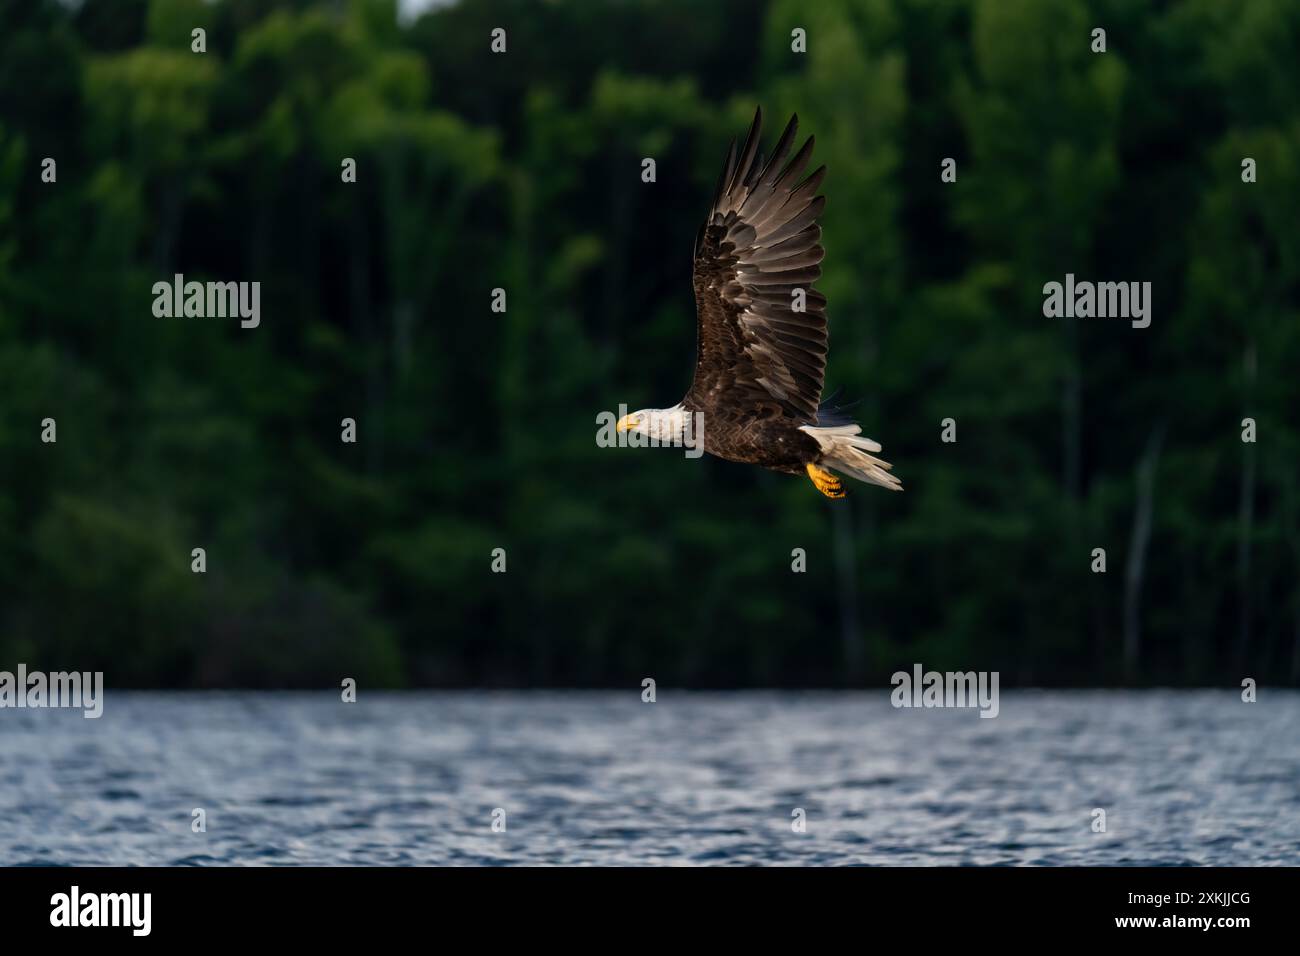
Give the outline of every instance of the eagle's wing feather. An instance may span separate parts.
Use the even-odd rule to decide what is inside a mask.
[[[820,263],[824,255],[818,221],[825,199],[815,194],[826,169],[821,167],[801,181],[815,141],[811,137],[788,163],[784,163],[797,131],[797,118],[793,116],[766,164],[758,153],[762,111],[758,111],[738,157],[733,141],[708,215],[695,244],[693,281],[697,310],[697,362],[693,384],[686,398],[686,405],[733,418],[777,414],[807,422],[815,420],[823,385],[827,339],[824,298],[810,287],[821,275]],[[792,293],[798,287],[806,292],[805,312],[794,312]]]

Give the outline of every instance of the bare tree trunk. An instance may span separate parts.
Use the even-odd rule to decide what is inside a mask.
[[[608,175],[609,242],[618,244],[617,248],[633,248],[629,235],[631,228],[631,191],[626,184],[626,167],[615,154],[611,152]],[[625,325],[624,317],[627,284],[623,256],[613,256],[605,263],[602,296],[604,306],[602,311],[603,325],[601,333],[606,343],[615,343]]]
[[[863,678],[867,654],[861,623],[858,586],[857,539],[858,524],[856,509],[833,508],[832,530],[837,574],[843,656],[847,677],[851,682]],[[874,319],[874,301],[868,300],[862,304],[861,336],[858,343],[857,353],[863,369],[872,370],[878,358],[879,346]],[[863,400],[863,414],[868,422],[879,421],[879,402],[875,391]],[[873,537],[877,528],[873,511],[868,511],[862,521],[862,534]]]
[[[1065,494],[1064,534],[1067,554],[1081,554],[1084,529],[1081,522],[1082,468],[1082,384],[1079,359],[1078,322],[1077,318],[1065,318],[1063,333],[1065,341],[1066,363],[1061,387],[1062,469],[1062,483]],[[1101,609],[1105,602],[1098,594],[1098,590],[1104,583],[1094,575],[1079,595],[1068,597],[1078,614],[1069,614],[1058,626],[1067,628],[1066,620],[1074,619],[1080,640],[1086,641],[1091,634],[1096,659],[1104,661],[1109,645]],[[1030,661],[1030,655],[1024,653],[1021,660]]]
[[[1159,424],[1151,432],[1137,469],[1136,508],[1125,578],[1123,660],[1125,679],[1131,682],[1137,678],[1140,656],[1140,603],[1145,574],[1145,561],[1152,523],[1155,475],[1165,427]]]
[[[415,304],[408,299],[402,298],[395,304],[393,312],[393,362],[399,379],[405,380],[412,364],[412,343],[416,312]]]
[[[167,177],[160,205],[159,225],[155,233],[152,252],[152,258],[155,270],[161,274],[172,271],[177,241],[181,231],[187,185],[179,174]]]
[[[1076,506],[1081,490],[1081,415],[1082,393],[1078,356],[1078,340],[1077,319],[1065,318],[1067,346],[1067,363],[1062,393],[1063,437],[1063,482],[1071,510],[1071,521],[1073,526],[1077,513]],[[1071,527],[1071,535],[1077,531],[1077,527]]]
[[[1294,606],[1293,629],[1293,644],[1290,679],[1293,683],[1300,682],[1300,600],[1296,600]]]
[[[1291,551],[1293,576],[1300,577],[1300,504],[1297,486],[1297,474],[1293,467],[1283,478],[1284,486],[1283,504],[1284,522],[1284,532]],[[1289,676],[1292,682],[1300,681],[1300,592],[1292,598],[1293,630],[1293,640]]]
[[[1256,446],[1254,442],[1243,442],[1243,461],[1239,499],[1237,570],[1238,590],[1238,627],[1235,657],[1238,671],[1246,667],[1251,642],[1252,596],[1250,581],[1254,509],[1257,463]],[[1244,370],[1247,406],[1253,396],[1257,372],[1257,351],[1253,339],[1248,343],[1244,356]]]
[[[832,512],[832,530],[838,586],[843,654],[847,676],[851,681],[861,677],[863,668],[864,652],[859,612],[857,580],[857,565],[853,515],[850,508],[834,508]]]
[[[353,334],[359,342],[364,364],[365,390],[365,423],[360,430],[365,457],[366,474],[377,474],[381,467],[382,405],[378,371],[373,360],[372,288],[369,259],[369,231],[365,212],[360,202],[354,202],[352,210],[352,232],[348,264],[350,310],[354,326]]]

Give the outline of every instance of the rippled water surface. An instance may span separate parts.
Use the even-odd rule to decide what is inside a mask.
[[[635,688],[627,693],[370,693],[347,705],[334,694],[109,694],[101,720],[84,720],[78,711],[0,710],[0,863],[135,864],[1300,864],[1300,694],[1265,690],[1255,705],[1226,692],[1004,692],[998,718],[981,720],[973,710],[894,710],[886,693],[662,693],[649,705]],[[191,813],[205,808],[207,833],[191,832]],[[1092,833],[1094,807],[1106,811],[1106,833]],[[494,809],[505,810],[506,832],[492,832]],[[806,813],[806,833],[791,829],[796,807]]]

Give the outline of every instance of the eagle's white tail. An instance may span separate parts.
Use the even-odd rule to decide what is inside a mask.
[[[860,434],[860,425],[850,424],[827,426],[804,425],[799,428],[817,440],[823,451],[821,465],[862,481],[898,491],[902,490],[901,481],[890,473],[892,465],[868,453],[881,451],[880,444]]]

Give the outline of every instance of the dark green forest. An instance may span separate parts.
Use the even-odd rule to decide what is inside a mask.
[[[395,0],[272,3],[265,0],[0,0],[0,667],[103,670],[111,687],[333,687],[350,675],[366,686],[640,686],[866,686],[909,667],[1000,670],[1005,685],[1297,683],[1300,664],[1300,4],[1290,0],[876,0],[456,2],[400,17]],[[676,403],[690,384],[695,344],[690,251],[727,149],[762,105],[768,148],[793,111],[826,165],[823,280],[832,337],[828,375],[906,485],[902,495],[856,484],[845,502],[823,499],[807,481],[674,450],[597,447],[597,414]],[[1151,323],[1043,316],[1044,285],[1065,278],[1152,283]],[[229,318],[155,317],[151,287],[180,273],[188,280],[260,282],[260,326]]]

